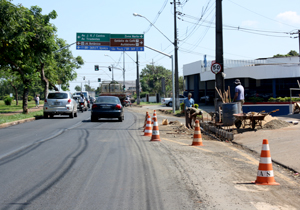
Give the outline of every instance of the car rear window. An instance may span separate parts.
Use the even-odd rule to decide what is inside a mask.
[[[97,99],[97,103],[109,103],[116,104],[120,104],[120,102],[118,98],[110,97],[98,97]]]
[[[66,93],[49,93],[48,95],[48,99],[67,99],[68,98],[68,94]]]

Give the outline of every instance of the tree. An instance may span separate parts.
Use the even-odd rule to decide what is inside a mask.
[[[275,58],[284,57],[295,56],[299,56],[299,55],[296,51],[292,50],[290,52],[285,55],[279,54],[274,55],[273,57]]]
[[[81,88],[78,84],[75,88],[76,91],[81,91]]]
[[[165,88],[167,93],[170,93],[172,90],[172,74],[170,70],[168,70],[161,66],[146,65],[146,66],[141,72],[140,78],[141,86],[143,91],[148,92],[152,94],[158,93],[162,94],[162,81],[161,83],[162,78],[165,78]]]
[[[47,15],[41,15],[41,8],[34,6],[30,10],[20,5],[14,5],[6,0],[0,0],[0,7],[0,67],[9,67],[5,70],[11,73],[16,72],[20,78],[23,84],[23,113],[28,113],[28,95],[29,91],[35,84],[39,77],[39,72],[36,70],[42,68],[42,64],[46,59],[48,55],[52,53],[57,48],[55,44],[54,35],[56,28],[50,23],[50,19],[55,19],[57,15],[54,10]]]
[[[90,87],[90,85],[85,84],[84,87],[85,87],[85,91],[95,91],[95,89]]]

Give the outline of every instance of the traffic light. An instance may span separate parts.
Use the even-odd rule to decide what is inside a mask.
[[[95,65],[95,67],[94,65],[95,71],[99,71],[99,65]]]
[[[111,67],[109,65],[108,67],[109,71],[111,71]]]
[[[98,78],[98,82],[101,82],[101,78]]]
[[[123,85],[123,89],[125,92],[126,88],[125,90],[125,85]]]

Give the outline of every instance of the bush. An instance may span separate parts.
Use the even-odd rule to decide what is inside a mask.
[[[198,104],[194,104],[194,106],[197,110],[199,106]]]
[[[278,100],[275,98],[271,97],[267,100],[270,102],[276,102]]]
[[[140,98],[146,97],[147,94],[150,95],[149,92],[141,92],[140,94]]]
[[[248,101],[251,102],[262,102],[265,100],[263,98],[257,97],[250,97]]]
[[[32,101],[33,99],[33,97],[32,96],[28,96],[28,101]]]
[[[184,103],[181,103],[180,106],[181,110],[184,111]]]
[[[8,96],[4,98],[5,105],[11,105],[11,104],[13,100],[14,99]]]

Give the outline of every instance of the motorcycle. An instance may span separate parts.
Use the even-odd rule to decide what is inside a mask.
[[[84,102],[79,102],[80,111],[83,113],[83,111],[85,108]]]
[[[131,104],[131,100],[124,100],[125,104],[125,107],[130,106],[131,108],[132,102]]]

